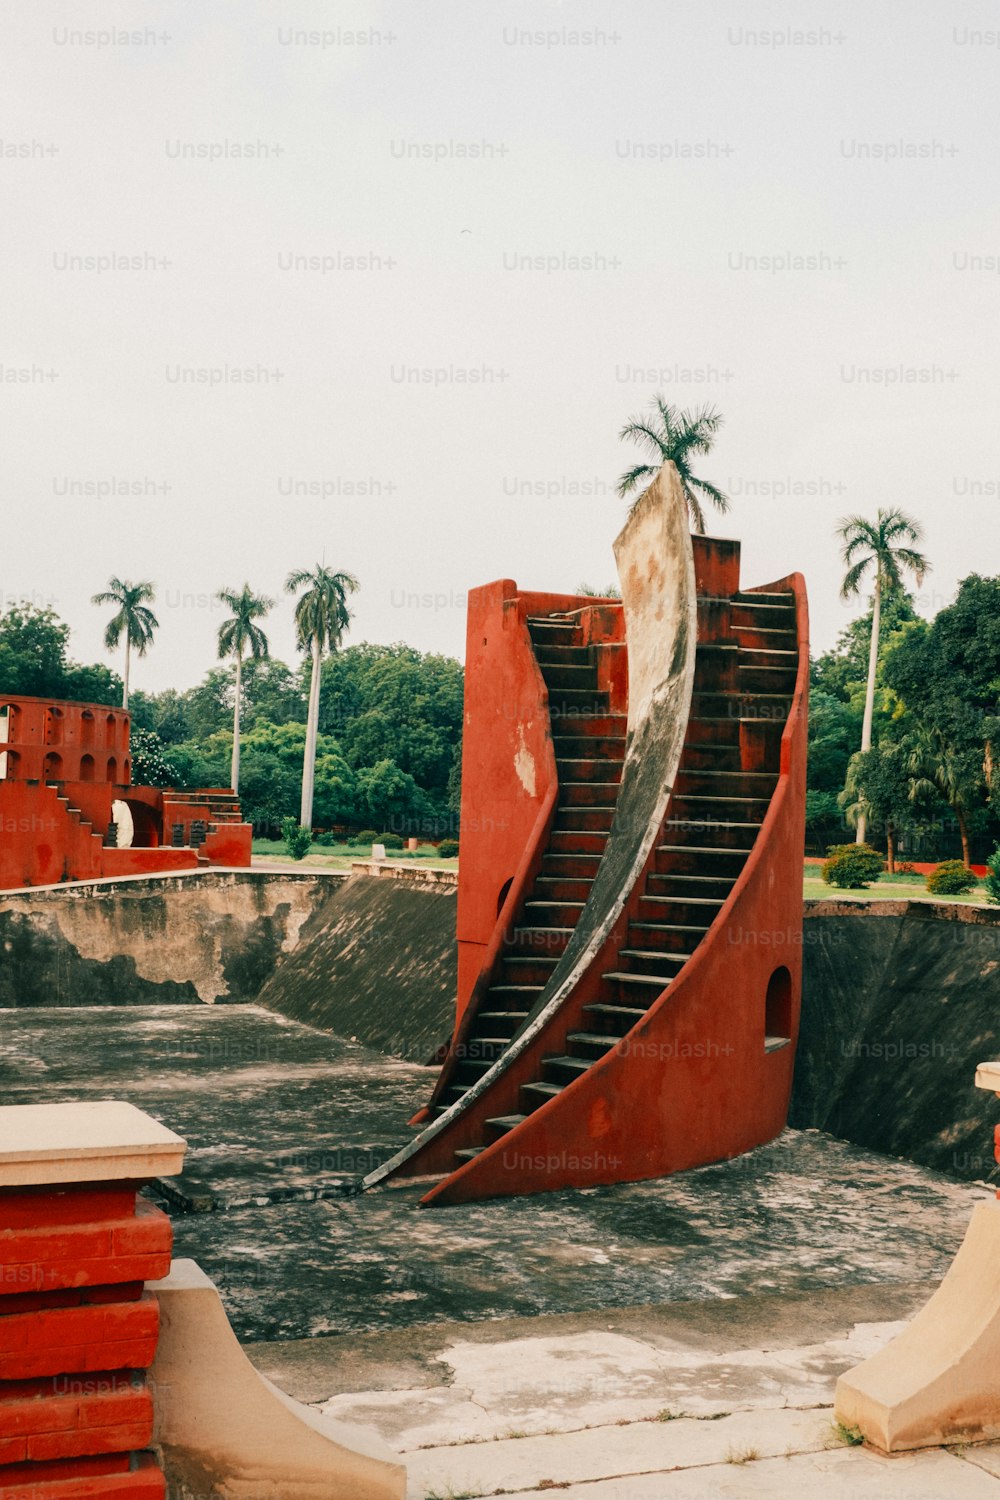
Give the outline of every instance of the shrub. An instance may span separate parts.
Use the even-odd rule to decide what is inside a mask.
[[[830,847],[821,872],[824,881],[839,888],[852,889],[864,888],[879,877],[886,867],[882,856],[868,844],[844,844]]]
[[[324,847],[333,847],[337,842],[336,834],[329,830],[325,830],[315,834],[313,841],[316,845]]]
[[[301,860],[308,852],[312,842],[312,830],[297,823],[295,817],[286,817],[282,823],[282,834],[288,854],[295,860]]]
[[[364,829],[355,834],[348,842],[355,846],[370,845],[379,841],[378,835],[376,831],[372,829]]]
[[[404,841],[401,835],[393,832],[384,832],[373,837],[373,842],[381,844],[387,849],[400,850],[404,848]]]
[[[457,856],[459,852],[459,844],[457,840],[449,839],[444,839],[439,843],[437,852],[440,858],[452,858]]]
[[[937,865],[935,869],[928,874],[926,883],[928,892],[945,895],[962,893],[975,887],[978,882],[976,877],[968,867],[960,860],[948,860]]]
[[[984,882],[987,897],[990,902],[1000,904],[1000,844],[998,844],[993,853],[987,860],[988,873]]]

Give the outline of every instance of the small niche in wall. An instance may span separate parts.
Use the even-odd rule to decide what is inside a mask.
[[[775,1051],[790,1044],[792,1015],[792,983],[790,971],[786,966],[780,966],[773,971],[768,983],[765,999],[765,1052]]]

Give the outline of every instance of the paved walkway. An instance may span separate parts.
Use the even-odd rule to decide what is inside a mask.
[[[637,1308],[606,1316],[591,1313],[406,1330],[387,1335],[250,1346],[251,1357],[276,1383],[340,1420],[375,1429],[407,1461],[410,1500],[451,1500],[502,1495],[517,1500],[555,1491],[571,1500],[682,1500],[718,1496],[824,1497],[828,1500],[971,1500],[1000,1497],[1000,1444],[931,1451],[889,1459],[852,1444],[834,1424],[832,1402],[837,1376],[885,1344],[932,1292],[933,1284],[832,1289],[826,1292]]]

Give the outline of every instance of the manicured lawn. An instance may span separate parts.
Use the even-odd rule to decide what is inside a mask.
[[[354,847],[345,843],[328,846],[314,844],[302,861],[292,861],[282,840],[253,839],[252,850],[255,862],[276,861],[283,863],[296,863],[304,867],[342,871],[349,870],[353,862],[370,858],[371,845]],[[416,851],[387,850],[387,862],[399,861],[437,869],[457,869],[458,858],[442,859],[433,844],[423,844]]]
[[[804,899],[838,899],[842,898],[866,900],[892,899],[899,900],[924,900],[990,907],[982,884],[967,894],[949,896],[933,895],[926,889],[926,877],[922,875],[884,875],[866,889],[854,890],[840,890],[823,882],[819,874],[819,867],[810,865],[805,868]]]

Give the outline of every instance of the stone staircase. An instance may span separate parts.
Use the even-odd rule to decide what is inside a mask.
[[[655,866],[645,877],[637,910],[612,966],[602,971],[602,993],[582,1009],[586,1025],[567,1034],[564,1052],[540,1056],[536,1079],[521,1085],[519,1110],[487,1119],[483,1140],[455,1148],[456,1163],[474,1159],[492,1142],[516,1129],[532,1111],[559,1095],[599,1059],[626,1040],[704,942],[752,851],[777,782],[780,735],[791,703],[798,667],[794,596],[782,593],[736,595],[729,601],[699,599],[700,635],[719,619],[713,605],[729,603],[726,639],[699,638],[692,710],[675,789],[656,849]],[[571,625],[551,620],[530,622],[540,668],[554,695],[553,728],[560,778],[558,811],[543,869],[525,909],[526,924],[517,928],[503,954],[499,982],[488,990],[494,1008],[477,1015],[470,1056],[461,1060],[435,1112],[452,1105],[502,1056],[532,1008],[581,915],[611,827],[625,747],[624,718],[606,718],[570,637]],[[746,771],[741,764],[740,727],[747,719],[768,725],[767,752],[762,765]],[[787,1035],[766,1038],[769,1051],[790,1044]]]
[[[426,1204],[652,1177],[738,1154],[775,1137],[787,1119],[801,987],[801,933],[808,672],[808,620],[803,580],[797,573],[759,590],[741,589],[739,543],[674,531],[669,542],[651,538],[641,515],[624,544],[630,692],[627,719],[620,693],[613,709],[592,650],[581,641],[580,611],[526,615],[531,647],[545,686],[558,787],[545,841],[536,845],[512,924],[490,945],[414,1139],[363,1184],[418,1177],[432,1181]],[[482,790],[484,816],[505,797],[501,766]]]
[[[559,783],[558,799],[541,868],[523,908],[523,922],[507,934],[483,1007],[477,1010],[453,1067],[435,1097],[431,1114],[438,1115],[455,1102],[501,1057],[543,990],[582,912],[613,821],[625,748],[625,715],[609,713],[609,693],[599,690],[595,648],[582,645],[579,613],[528,618],[529,631],[546,688]]]

